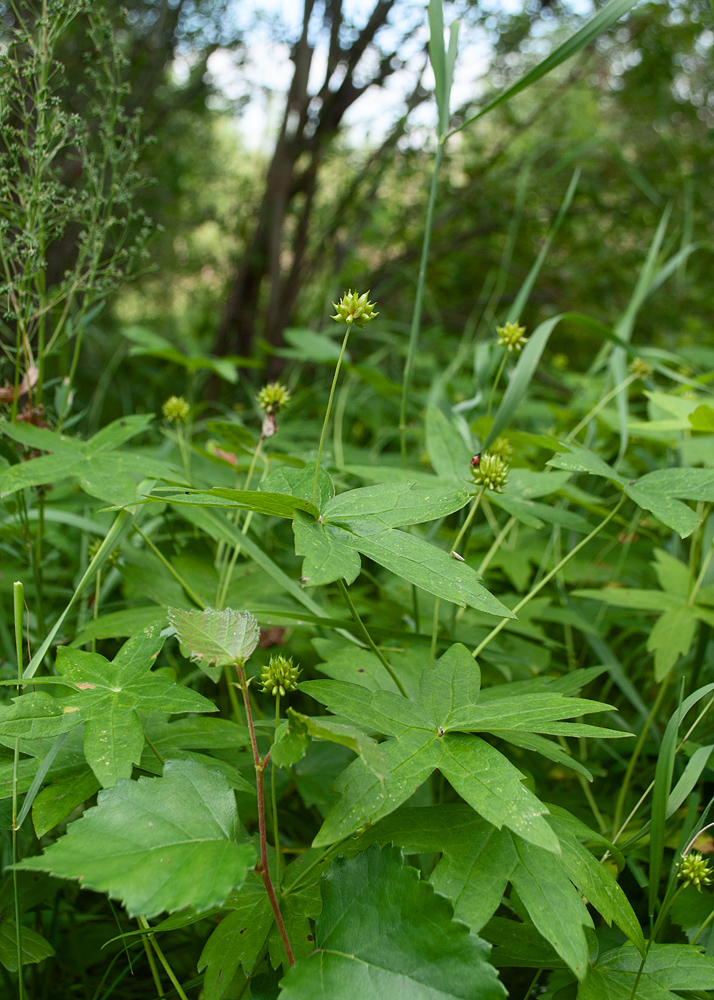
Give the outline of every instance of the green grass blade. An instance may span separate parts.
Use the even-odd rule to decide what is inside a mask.
[[[443,0],[430,0],[428,12],[430,29],[429,56],[435,79],[435,98],[437,106],[439,123],[438,128],[439,137],[444,134],[448,125],[448,96],[446,54],[444,36]]]
[[[664,850],[666,815],[675,761],[679,725],[683,714],[681,705],[668,723],[661,744],[656,765],[651,814],[649,887],[648,897],[649,915],[653,918],[658,897],[659,886]]]
[[[611,0],[596,15],[528,73],[470,118],[449,132],[447,137],[453,135],[482,117],[498,106],[505,103],[576,54],[627,13],[636,4],[637,0]]]
[[[54,760],[69,734],[69,732],[65,732],[58,736],[42,762],[37,772],[27,793],[21,810],[17,818],[17,828],[19,829],[27,816],[31,808],[43,782]]]
[[[556,217],[548,232],[538,255],[507,314],[507,322],[517,322],[527,302],[541,269],[551,245],[568,211],[578,184],[581,170],[579,166],[574,172],[567,190]]]

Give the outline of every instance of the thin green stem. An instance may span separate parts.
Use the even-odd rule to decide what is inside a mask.
[[[505,347],[504,352],[491,389],[487,411],[487,416],[490,417],[492,409],[496,391],[505,367],[506,360],[509,353]]]
[[[634,382],[640,376],[636,375],[630,375],[606,394],[585,416],[565,438],[565,443],[573,440],[576,436],[607,404],[615,396]]]
[[[158,750],[146,734],[144,731],[144,738],[147,745],[156,757],[162,767],[165,765],[165,760]]]
[[[485,572],[494,556],[500,548],[503,542],[517,520],[515,517],[511,517],[495,538],[493,543],[481,562],[477,572],[481,575]]]
[[[399,425],[402,465],[406,467],[406,419],[407,403],[412,381],[418,346],[423,301],[430,244],[438,182],[438,177],[443,151],[443,142],[439,141],[436,150],[425,223],[419,271],[414,304],[406,362],[404,370]]]
[[[321,462],[321,458],[335,391],[343,358],[351,331],[352,323],[348,322],[339,357],[336,365],[329,396],[319,443],[315,472],[313,488],[313,503],[317,505],[317,497],[318,479]]]
[[[543,587],[581,550],[598,535],[601,530],[613,519],[626,500],[626,495],[623,495],[617,504],[602,522],[587,536],[583,539],[565,556],[557,564],[513,609],[514,616],[541,591]],[[510,619],[503,618],[474,650],[472,654],[475,660],[482,651],[500,632]]]
[[[485,491],[486,486],[481,486],[480,490],[475,496],[470,510],[461,528],[457,534],[452,545],[452,554],[456,553],[458,556],[458,549],[473,520]]]
[[[231,669],[229,665],[224,666],[224,676],[226,683],[229,697],[236,721],[237,725],[242,725],[242,718],[238,698],[235,689],[234,683],[231,678]]]
[[[276,855],[276,887],[279,895],[281,888],[281,881],[282,859],[279,836],[279,831],[277,807],[275,774],[276,768],[274,761],[271,760],[271,795],[274,847]],[[276,696],[275,711],[275,731],[276,735],[280,722],[280,693],[278,692]]]
[[[181,576],[164,556],[149,537],[135,524],[134,528],[136,531],[178,583],[180,584],[186,593],[196,605],[202,609],[206,609],[206,604],[202,599]]]
[[[439,627],[439,617],[440,599],[437,595],[435,599],[433,615],[431,644],[430,646],[429,669],[433,667],[436,655],[437,638]]]
[[[187,996],[180,984],[170,965],[158,943],[145,917],[141,916],[137,918],[140,927],[149,932],[147,936],[161,964],[166,972],[181,1000],[188,1000]]]
[[[344,599],[347,604],[351,614],[361,633],[371,650],[385,668],[400,692],[406,699],[408,696],[400,680],[394,670],[374,642],[368,632],[351,599],[347,588],[341,578],[337,581]]]
[[[150,945],[149,937],[146,933],[142,933],[141,937],[157,993],[158,1000],[163,1000],[165,995],[155,960],[153,951]],[[137,920],[140,928],[142,927],[141,921]]]
[[[661,706],[669,679],[669,674],[661,684],[658,692],[647,719],[643,725],[635,747],[628,763],[624,778],[618,794],[613,820],[613,830],[618,830],[633,773],[651,726]]]
[[[252,714],[244,665],[236,663],[236,668],[241,687],[253,754],[256,777],[260,853],[261,857],[256,869],[264,883],[288,960],[290,966],[294,965],[295,959],[287,934],[270,876],[267,853],[267,841],[265,819],[264,780],[264,762],[259,755]]]
[[[15,868],[19,860],[18,845],[18,829],[17,818],[20,745],[20,737],[15,740],[13,767],[12,811],[12,834],[13,888],[15,919],[15,930],[17,957],[19,1000],[24,1000],[25,994],[23,972],[22,928],[18,878],[18,874]],[[23,666],[22,641],[22,631],[24,611],[24,589],[21,582],[13,583],[15,648],[17,665],[17,687],[18,695],[22,694]]]

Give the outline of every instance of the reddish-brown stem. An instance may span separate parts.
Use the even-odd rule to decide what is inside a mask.
[[[295,960],[269,874],[265,817],[263,777],[266,758],[261,760],[258,750],[248,693],[247,683],[244,670],[240,665],[236,664],[239,679],[241,686],[250,736],[256,774],[260,851],[261,857],[259,873],[264,883],[290,966],[295,965]]]

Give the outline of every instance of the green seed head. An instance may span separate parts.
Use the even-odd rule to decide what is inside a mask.
[[[499,454],[484,453],[480,457],[477,465],[472,464],[472,476],[476,485],[500,493],[506,485],[509,468],[508,464]]]
[[[275,414],[286,408],[290,401],[291,395],[287,388],[278,382],[271,382],[263,387],[259,392],[257,397],[260,408],[267,414]]]
[[[653,377],[654,371],[653,366],[641,358],[635,358],[631,363],[629,367],[630,373],[639,379],[642,380]]]
[[[702,886],[710,885],[713,879],[712,877],[714,873],[707,860],[705,860],[701,853],[695,851],[688,854],[681,862],[678,874],[678,878],[682,879],[686,885],[694,885],[700,892]]]
[[[285,696],[286,692],[296,690],[300,672],[300,668],[293,665],[292,657],[288,658],[281,656],[272,656],[268,665],[263,667],[261,674],[262,690],[274,697],[278,695]]]
[[[513,453],[513,444],[507,439],[499,436],[489,447],[489,454],[499,456],[508,464],[510,464]]]
[[[338,303],[333,303],[337,313],[331,317],[338,322],[362,328],[379,314],[373,309],[375,304],[368,301],[369,291],[361,295],[351,290],[344,294]]]
[[[525,335],[525,328],[514,322],[507,322],[504,326],[498,327],[496,331],[498,335],[498,345],[506,347],[509,352],[519,352],[527,341]]]
[[[174,395],[168,398],[164,403],[162,407],[162,413],[165,419],[172,423],[185,423],[189,417],[190,409],[188,401],[183,397]]]

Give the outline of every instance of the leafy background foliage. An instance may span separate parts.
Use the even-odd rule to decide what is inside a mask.
[[[714,418],[710,298],[711,10],[698,0],[675,6],[614,1],[590,20],[560,4],[529,5],[516,14],[464,4],[427,11],[380,3],[377,21],[351,25],[341,2],[316,12],[316,36],[294,37],[292,94],[273,153],[243,148],[211,66],[214,52],[247,61],[265,23],[238,20],[230,2],[129,3],[118,12],[78,1],[2,9],[7,50],[2,69],[4,315],[2,322],[0,700],[0,971],[8,996],[225,1000],[371,996],[652,1000],[714,995],[713,889],[679,877],[687,851],[711,855],[714,580]],[[398,47],[426,41],[435,78],[433,136],[422,81],[383,143],[348,130],[343,116],[360,95],[355,54],[361,45],[382,58],[372,87],[384,87],[401,60],[379,16],[404,29]],[[450,87],[458,46],[479,30],[491,41],[489,76],[478,102],[457,107]],[[343,288],[370,288],[380,315],[341,345],[327,316]],[[313,93],[305,61],[332,31],[327,73],[344,73],[344,86]],[[481,487],[475,455],[493,452],[510,466],[502,492]],[[260,410],[255,390],[278,375],[293,396],[284,413]],[[524,350],[507,352],[494,331],[523,322]]]

